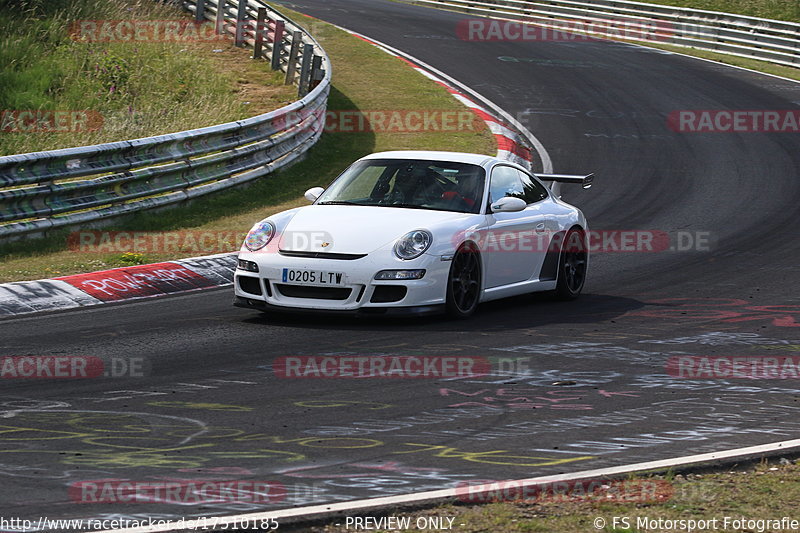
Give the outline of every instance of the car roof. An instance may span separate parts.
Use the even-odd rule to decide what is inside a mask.
[[[497,158],[487,155],[470,153],[439,151],[412,151],[390,151],[374,153],[362,158],[362,160],[377,159],[414,159],[468,163],[481,166],[488,162]]]

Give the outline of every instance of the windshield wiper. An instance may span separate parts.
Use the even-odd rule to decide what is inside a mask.
[[[384,207],[407,208],[414,209],[437,210],[441,210],[436,208],[424,206],[416,204],[402,203],[395,204],[379,204]]]
[[[366,204],[362,204],[348,201],[322,201],[324,202],[320,202],[316,205],[364,205]]]

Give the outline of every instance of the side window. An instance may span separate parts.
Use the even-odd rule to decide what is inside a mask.
[[[496,166],[492,172],[491,176],[490,189],[491,201],[493,202],[507,196],[522,198],[524,199],[524,191],[523,184],[520,178],[520,174],[516,169],[506,166]]]
[[[522,183],[524,194],[523,199],[529,204],[538,202],[548,197],[548,193],[545,187],[535,179],[523,172],[519,172]]]

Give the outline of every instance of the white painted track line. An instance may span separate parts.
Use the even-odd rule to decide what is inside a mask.
[[[265,512],[236,515],[215,519],[214,528],[209,528],[210,521],[185,521],[153,526],[111,530],[102,533],[147,533],[193,531],[202,530],[204,525],[206,531],[233,529],[237,524],[258,522],[268,519],[297,521],[314,520],[337,516],[352,516],[363,511],[454,500],[464,493],[464,488],[451,488],[445,489],[385,497],[309,506]],[[633,473],[665,469],[731,459],[752,457],[800,447],[800,438],[772,443],[723,451],[674,458],[577,472],[572,473],[514,480],[502,480],[506,484],[518,487],[533,486],[548,483],[586,479],[610,478]],[[491,484],[470,486],[469,491],[471,495],[480,494],[482,487],[487,491],[496,490],[496,485]]]

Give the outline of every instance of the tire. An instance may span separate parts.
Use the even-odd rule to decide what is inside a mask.
[[[464,244],[455,253],[452,260],[447,284],[446,303],[447,314],[453,318],[465,319],[474,314],[480,300],[482,281],[482,276],[479,253],[471,244]]]
[[[557,278],[557,286],[554,292],[555,298],[559,300],[574,300],[579,296],[585,283],[588,264],[588,252],[585,232],[579,228],[572,228],[566,235],[559,259]]]

